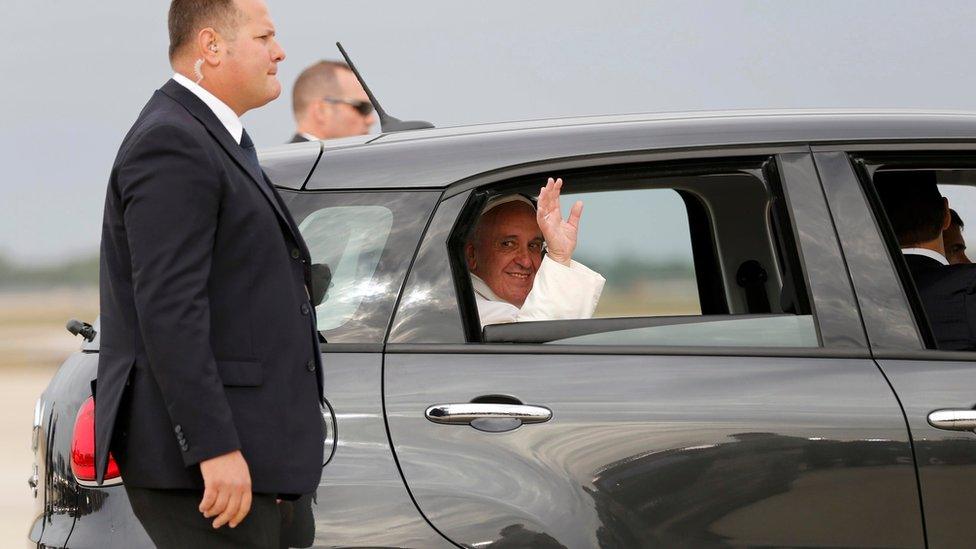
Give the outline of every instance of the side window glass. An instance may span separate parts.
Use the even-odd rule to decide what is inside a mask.
[[[308,245],[313,265],[329,265],[331,272],[330,283],[318,291],[316,310],[319,331],[330,331],[344,325],[355,313],[364,299],[376,293],[377,289],[374,279],[375,270],[389,237],[394,215],[387,207],[379,205],[325,207],[312,213],[300,224],[299,228]]]
[[[947,259],[951,264],[966,263],[972,263],[973,255],[976,248],[970,249],[968,242],[975,242],[973,234],[976,229],[976,187],[964,184],[960,179],[958,172],[954,172],[955,177],[947,176],[943,178],[951,183],[938,184],[941,193],[948,201],[950,206],[951,224],[949,228],[943,232],[944,245]],[[970,174],[971,177],[976,177],[976,174]],[[967,220],[969,223],[967,232]]]
[[[411,261],[440,192],[415,191],[411,192],[283,192],[309,249],[312,261],[312,299],[316,307],[318,329],[329,343],[382,343],[389,325],[395,304]]]

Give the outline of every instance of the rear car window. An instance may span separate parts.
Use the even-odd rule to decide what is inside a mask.
[[[306,192],[282,192],[309,248],[312,260],[313,290],[319,331],[329,343],[380,344],[384,339],[398,295],[421,236],[440,194],[436,191],[358,192]]]
[[[331,280],[320,301],[316,306],[318,329],[327,332],[343,326],[355,314],[363,300],[384,289],[374,281],[374,274],[380,258],[388,240],[393,221],[393,214],[387,207],[379,205],[325,207],[312,213],[298,226],[308,244],[313,264],[323,264],[331,267]]]

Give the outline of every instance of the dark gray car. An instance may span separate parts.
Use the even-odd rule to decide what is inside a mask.
[[[876,169],[936,169],[945,184],[976,184],[976,115],[903,112],[732,112],[585,118],[414,131],[263,150],[262,164],[287,201],[320,269],[318,306],[328,406],[322,413],[328,431],[321,484],[315,496],[282,507],[284,545],[327,547],[964,547],[973,544],[969,519],[976,515],[976,437],[972,422],[939,422],[932,412],[949,410],[964,420],[976,404],[976,354],[936,350],[913,287],[870,182]],[[462,249],[484,202],[497,194],[536,191],[550,174],[566,180],[564,192],[587,203],[578,255],[606,276],[607,286],[595,319],[480,326]],[[28,540],[44,547],[150,547],[117,479],[100,488],[85,480],[85,404],[96,371],[98,338],[67,359],[38,402],[35,419],[37,511]]]

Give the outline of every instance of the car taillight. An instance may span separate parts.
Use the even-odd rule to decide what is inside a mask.
[[[79,484],[94,487],[96,478],[94,433],[95,435],[95,425],[94,418],[95,406],[93,397],[89,397],[79,409],[74,426],[71,453],[71,469]],[[121,482],[118,466],[110,453],[106,472],[104,484],[117,484]]]

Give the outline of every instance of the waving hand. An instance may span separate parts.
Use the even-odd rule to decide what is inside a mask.
[[[560,195],[562,184],[562,179],[549,178],[545,187],[540,189],[537,212],[537,222],[543,234],[547,245],[548,255],[551,259],[566,266],[570,265],[571,258],[577,243],[578,228],[583,206],[581,201],[575,202],[571,209],[568,219],[564,220],[561,213],[560,204]]]

